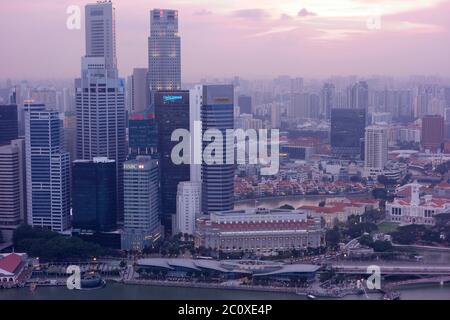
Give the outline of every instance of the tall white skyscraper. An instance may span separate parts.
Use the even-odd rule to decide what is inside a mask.
[[[116,59],[114,9],[111,2],[101,2],[86,6],[86,56],[82,58],[82,73],[81,78],[75,80],[76,94],[77,152],[77,160],[91,160],[95,157],[105,157],[116,161],[117,165],[118,197],[118,220],[121,221],[123,216],[122,166],[126,158],[125,111],[125,80],[118,78]]]
[[[178,184],[177,199],[177,209],[175,225],[175,233],[180,233],[194,235],[196,218],[201,215],[201,197],[202,187],[201,183],[195,182],[182,182]]]
[[[115,9],[111,2],[100,2],[86,5],[85,11],[86,43],[86,57],[97,57],[105,59],[105,67],[108,71],[108,76],[113,78],[118,76],[117,69],[116,43],[115,20]]]
[[[150,12],[150,36],[148,39],[148,58],[149,86],[152,91],[177,90],[181,90],[181,42],[178,30],[178,11],[174,10],[159,9],[155,9]]]
[[[388,160],[388,128],[385,126],[370,126],[366,128],[365,135],[365,167],[366,175],[375,177],[382,174],[384,168]]]
[[[36,226],[52,230],[58,232],[62,232],[66,230],[70,227],[70,193],[71,189],[70,176],[70,157],[69,153],[63,150],[63,136],[62,125],[58,112],[45,110],[44,105],[26,105],[27,110],[25,116],[26,165],[27,195],[27,214],[28,224],[32,226]]]
[[[202,151],[202,133],[201,112],[201,108],[203,101],[203,85],[196,85],[195,88],[190,90],[190,104],[189,111],[190,121],[191,143],[191,148],[190,181],[195,182],[201,182],[201,167]]]

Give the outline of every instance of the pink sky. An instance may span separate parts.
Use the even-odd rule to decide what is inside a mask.
[[[134,67],[145,67],[147,63],[147,39],[149,32],[149,11],[153,8],[165,8],[178,9],[180,14],[180,32],[182,40],[183,81],[194,81],[207,76],[223,77],[237,75],[249,77],[275,76],[281,74],[289,74],[294,76],[319,77],[338,74],[347,75],[387,74],[391,75],[434,74],[450,77],[450,0],[240,0],[116,0],[117,33],[119,69],[122,77],[128,75]],[[2,0],[0,6],[0,78],[52,78],[75,77],[79,75],[80,59],[84,52],[84,30],[67,30],[66,25],[66,10],[69,5],[83,5],[94,1],[66,0]],[[368,18],[381,16],[381,29],[371,31],[367,26]]]

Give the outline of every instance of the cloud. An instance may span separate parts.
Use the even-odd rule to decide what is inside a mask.
[[[317,14],[313,12],[308,11],[306,8],[303,8],[298,12],[297,16],[300,17],[317,16]]]
[[[206,16],[214,14],[212,13],[214,12],[204,9],[194,12],[194,15],[197,16]]]
[[[247,19],[260,20],[270,17],[270,14],[266,11],[262,9],[244,9],[242,10],[237,10],[232,12],[232,16],[239,18]]]
[[[282,15],[281,13],[280,20],[286,21],[290,21],[293,20],[293,17],[287,14],[283,13]]]
[[[289,32],[299,29],[295,26],[288,27],[290,26],[287,27],[275,27],[270,30],[254,34],[249,36],[249,38],[253,38],[260,37],[277,34]]]

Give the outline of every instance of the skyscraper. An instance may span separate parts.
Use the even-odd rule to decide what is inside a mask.
[[[82,77],[75,80],[76,92],[77,147],[77,160],[91,160],[95,157],[104,157],[116,161],[117,167],[117,179],[118,219],[122,221],[123,215],[122,165],[126,158],[126,144],[125,91],[124,80],[118,78],[116,58],[114,9],[111,2],[101,2],[86,6],[86,55],[82,60]]]
[[[240,114],[252,114],[252,97],[250,96],[242,95],[238,97],[238,105],[240,109]]]
[[[367,82],[363,81],[359,81],[353,85],[350,91],[349,104],[352,109],[362,109],[366,111],[367,114],[369,103],[369,91]]]
[[[177,208],[176,221],[174,233],[180,233],[192,235],[194,234],[196,218],[198,218],[201,214],[201,194],[202,190],[201,183],[197,182],[182,182],[178,185],[177,200]]]
[[[235,165],[231,164],[226,164],[226,159],[227,151],[224,145],[222,164],[207,164],[203,158],[202,171],[202,209],[204,213],[232,210],[234,207],[234,177]],[[202,136],[205,137],[205,133],[210,129],[214,129],[220,131],[224,140],[227,135],[227,129],[234,129],[234,89],[232,85],[208,85],[203,87],[203,94],[201,110],[202,130]],[[207,146],[209,142],[203,141],[203,151]]]
[[[331,83],[325,83],[322,89],[321,98],[321,115],[326,119],[330,119],[331,115],[331,109],[333,108],[333,104],[335,97],[335,86]]]
[[[129,157],[133,159],[139,155],[144,156],[148,155],[149,156],[156,155],[158,148],[158,129],[155,117],[155,114],[148,111],[130,114],[128,119],[129,137],[128,148],[129,146]]]
[[[0,145],[8,145],[13,140],[18,138],[18,112],[17,105],[0,105]]]
[[[127,109],[129,113],[133,113],[142,112],[148,109],[150,105],[149,100],[148,70],[148,68],[135,68],[132,75],[128,78],[127,85]]]
[[[422,118],[422,146],[424,149],[428,149],[433,152],[440,150],[442,145],[445,140],[444,117],[437,115],[427,115]]]
[[[385,166],[388,160],[388,131],[386,126],[378,126],[374,125],[366,128],[365,133],[365,171],[367,176],[372,176],[376,178],[377,176],[382,174]]]
[[[361,143],[364,138],[366,118],[366,113],[364,109],[331,109],[331,131],[330,136],[332,152],[336,157],[348,159],[357,158],[361,155]]]
[[[62,232],[70,228],[70,154],[62,149],[63,143],[62,126],[58,112],[45,110],[42,105],[27,105],[25,119],[26,163],[27,195],[27,217],[29,225],[50,229],[57,232]]]
[[[174,10],[155,9],[150,12],[150,36],[148,40],[148,61],[149,85],[151,91],[172,90],[181,90],[181,43],[178,31],[178,11]]]
[[[149,157],[139,157],[135,160],[125,161],[124,168],[124,232],[122,236],[122,250],[141,250],[150,245],[161,237],[160,209],[159,184],[159,177],[158,160],[154,160]]]
[[[106,232],[116,230],[117,213],[116,174],[116,164],[114,160],[109,160],[106,158],[94,158],[92,161],[88,160],[77,160],[73,162],[72,177],[72,188],[73,228],[78,229],[82,232]]]
[[[201,123],[201,109],[203,102],[203,85],[197,85],[192,89],[190,91],[189,124],[191,135],[191,146],[193,146],[190,151],[191,153],[190,176],[190,182],[201,182],[201,170],[202,148],[202,140],[200,136],[202,128]]]
[[[108,77],[113,78],[118,77],[117,68],[116,43],[115,16],[115,9],[111,2],[100,2],[100,1],[95,4],[90,4],[86,5],[85,9],[86,47],[86,57],[93,57],[104,58],[104,66],[107,71]]]
[[[25,222],[26,214],[26,194],[25,171],[25,145],[22,139],[12,140],[10,145],[0,146],[0,233],[2,233],[4,242],[8,242],[12,240],[13,232],[20,224]]]
[[[162,222],[167,231],[171,231],[172,225],[172,219],[176,213],[176,201],[177,187],[180,182],[190,180],[190,169],[189,164],[176,165],[171,158],[172,150],[179,143],[171,141],[172,134],[175,130],[180,129],[189,130],[190,124],[189,95],[189,91],[160,91],[155,94],[155,107],[156,119],[158,127],[158,152],[160,156],[161,184],[162,208]]]

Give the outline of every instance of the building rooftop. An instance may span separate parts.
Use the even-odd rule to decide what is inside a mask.
[[[13,275],[22,263],[22,258],[20,255],[13,253],[7,255],[2,257],[0,255],[0,275]]]

